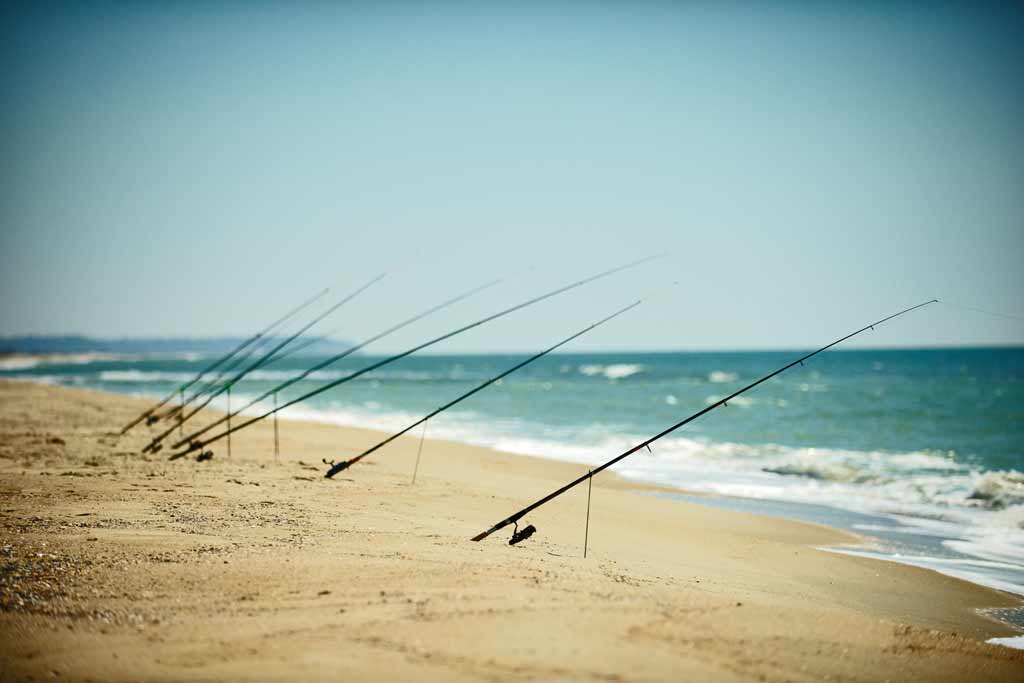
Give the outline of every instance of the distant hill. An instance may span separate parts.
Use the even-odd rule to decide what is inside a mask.
[[[0,354],[53,354],[74,353],[155,354],[196,353],[206,355],[225,354],[248,338],[238,337],[188,338],[135,338],[109,339],[80,336],[52,336],[30,335],[22,336],[0,337]],[[319,355],[339,353],[353,345],[346,341],[319,338],[301,351],[301,355]],[[291,344],[288,348],[316,337],[302,337]],[[272,341],[281,341],[287,337],[274,337]],[[267,350],[274,347],[265,343]]]

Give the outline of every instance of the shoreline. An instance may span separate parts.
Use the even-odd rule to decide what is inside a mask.
[[[832,546],[821,546],[824,550],[841,553],[860,554],[865,557],[926,569],[982,587],[1006,593],[1022,600],[1022,614],[1024,614],[1024,594],[1017,585],[1012,587],[985,582],[983,575],[973,578],[915,561],[914,557],[902,557],[871,550],[886,546],[882,538],[834,523],[799,515],[776,514],[762,509],[774,505],[806,509],[826,507],[841,515],[850,515],[885,519],[880,515],[856,511],[846,508],[805,501],[784,501],[772,498],[760,498],[707,491],[686,489],[672,484],[645,480],[638,476],[627,476],[609,469],[607,476],[617,478],[620,486],[627,487],[632,484],[638,490],[656,494],[678,495],[683,499],[707,505],[709,499],[723,502],[722,508],[750,512],[758,515],[818,526],[847,536],[850,541]],[[316,409],[300,409],[297,415],[279,417],[280,422],[305,423],[359,430],[384,437],[389,433],[376,427],[333,420]],[[569,464],[588,465],[583,462],[532,453],[526,453],[455,438],[425,438],[426,443],[448,443],[471,448],[480,448],[521,458],[528,458]],[[145,394],[129,394],[91,389],[70,388],[74,390],[95,391],[99,393],[134,398],[143,402],[159,400],[160,396]],[[220,401],[216,401],[205,409],[208,414],[219,417],[224,411],[216,406]],[[261,409],[251,408],[238,414],[250,416],[262,413]],[[35,381],[30,378],[9,378],[0,381]],[[61,386],[43,382],[39,383],[48,386]],[[735,501],[737,505],[729,505],[729,501]]]
[[[1024,579],[1016,568],[1016,583],[978,571],[977,565],[986,565],[986,558],[945,551],[946,557],[934,557],[934,553],[906,554],[898,552],[898,544],[893,541],[901,534],[920,535],[897,516],[888,516],[878,512],[806,500],[791,501],[779,498],[748,496],[701,489],[688,489],[670,482],[659,482],[635,473],[629,474],[608,470],[610,474],[654,492],[680,494],[682,498],[709,504],[716,500],[728,503],[719,507],[821,526],[848,534],[859,540],[836,546],[834,551],[859,553],[863,556],[927,569],[981,586],[1004,592],[1024,599]],[[587,466],[594,464],[584,460],[523,451],[470,438],[463,434],[430,439],[426,441],[446,442],[470,447],[487,449],[516,456]],[[281,416],[280,420],[337,426],[342,428],[365,430],[386,437],[392,430],[334,417],[323,410],[301,407],[289,416]],[[860,530],[839,522],[845,517],[858,517],[900,529],[896,534],[882,534],[876,523],[871,530]],[[771,510],[776,507],[807,511],[826,508],[834,513],[823,516],[778,513]],[[976,565],[974,572],[955,566],[965,560]],[[244,416],[260,414],[263,410],[252,409],[241,412]],[[1009,623],[1024,627],[1024,607],[1020,619]],[[952,540],[956,536],[935,536],[943,540]]]
[[[807,678],[834,675],[907,678],[1012,680],[1024,670],[1024,653],[980,641],[1020,634],[977,609],[1020,608],[1021,599],[921,568],[817,550],[855,538],[839,530],[636,494],[668,488],[644,485],[609,474],[595,480],[588,559],[581,558],[585,497],[567,495],[529,516],[540,533],[515,548],[498,539],[472,544],[467,538],[583,470],[582,465],[427,439],[416,486],[408,484],[419,435],[400,438],[382,456],[325,481],[321,461],[372,443],[377,432],[294,420],[282,432],[282,457],[274,463],[272,428],[267,423],[238,434],[229,460],[221,447],[210,463],[137,456],[146,428],[118,440],[110,435],[148,404],[128,396],[21,382],[0,382],[0,476],[5,562],[16,569],[21,588],[5,581],[0,625],[6,644],[0,668],[18,678],[58,669],[81,678],[165,680],[198,673],[200,678],[339,677],[375,681],[430,676],[456,680],[613,676],[664,680],[683,675],[716,680]],[[63,633],[56,648],[51,637],[55,628]]]
[[[844,507],[806,501],[789,501],[683,488],[671,483],[662,483],[609,470],[608,475],[619,479],[622,485],[635,484],[637,489],[655,493],[675,494],[686,500],[707,504],[711,501],[723,501],[722,508],[750,512],[754,514],[822,527],[849,536],[851,542],[821,547],[832,552],[847,553],[926,569],[979,586],[1003,592],[1024,600],[1024,589],[1018,585],[992,580],[983,575],[948,570],[926,560],[934,559],[880,552],[886,546],[885,540],[877,535],[877,529],[865,532],[835,522],[798,514],[779,514],[771,511],[772,505],[801,509],[828,508],[841,516],[858,516],[888,521],[886,517],[875,513],[863,512]],[[329,415],[315,409],[301,408],[294,414],[277,418],[282,422],[306,423],[360,430],[383,437],[390,434],[378,427],[331,419]],[[481,448],[518,457],[581,465],[589,465],[582,461],[511,450],[507,448],[461,439],[457,437],[427,438],[426,442],[448,443],[474,448]],[[62,387],[138,399],[143,402],[159,400],[160,396],[146,394],[111,392],[87,388]],[[0,381],[26,381],[47,386],[61,386],[26,378],[0,378]],[[223,408],[218,407],[220,400],[206,408],[208,415],[223,415]],[[1024,602],[1022,602],[1021,618],[1006,623],[1024,630]],[[250,416],[260,414],[261,409],[251,408],[238,414]],[[1024,642],[1016,646],[1024,648]]]

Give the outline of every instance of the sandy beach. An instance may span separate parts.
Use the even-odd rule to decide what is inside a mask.
[[[984,639],[1016,634],[978,609],[1021,606],[1017,597],[913,567],[818,550],[857,539],[826,528],[656,498],[643,486],[604,474],[594,483],[587,559],[582,557],[585,486],[528,516],[540,533],[512,548],[503,532],[476,544],[468,538],[583,471],[583,466],[427,440],[415,485],[410,482],[419,436],[404,438],[333,480],[323,480],[321,460],[347,457],[380,438],[372,431],[293,421],[281,422],[281,457],[275,460],[269,420],[234,437],[230,459],[222,443],[209,463],[138,454],[157,426],[115,434],[149,403],[124,396],[6,381],[0,384],[0,607],[0,678],[7,680],[439,680],[782,681],[837,680],[1022,680],[1024,652],[985,644]]]

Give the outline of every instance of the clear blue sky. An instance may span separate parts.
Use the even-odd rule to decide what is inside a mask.
[[[515,315],[437,348],[441,351],[521,350],[543,346],[638,296],[656,294],[642,308],[579,342],[573,349],[687,349],[807,347],[931,296],[1024,317],[1024,6],[920,3],[420,3],[407,4],[113,3],[2,9],[3,156],[0,249],[0,334],[77,333],[106,336],[205,336],[249,333],[319,287],[352,288],[382,270],[390,276],[324,327],[355,340],[495,274],[509,277],[501,287],[391,339],[377,350],[395,349],[551,287],[646,253],[668,250],[669,258]],[[876,331],[870,346],[1024,342],[1024,323],[941,306]]]

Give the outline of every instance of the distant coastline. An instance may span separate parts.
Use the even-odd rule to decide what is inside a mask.
[[[200,337],[132,337],[110,338],[68,334],[64,335],[22,335],[0,336],[0,358],[24,357],[50,362],[60,362],[59,356],[87,354],[118,356],[176,356],[193,355],[200,357],[226,353],[247,338],[238,336]],[[572,353],[591,355],[596,357],[638,353],[669,356],[683,354],[719,355],[781,353],[793,353],[811,350],[810,347],[792,348],[722,348],[637,349],[608,349],[596,351],[581,349]],[[1024,349],[1024,344],[963,344],[959,345],[904,346],[856,346],[833,349],[831,353],[934,351],[960,350],[973,351]],[[317,340],[301,350],[303,356],[325,356],[343,352],[355,344],[351,340],[320,338],[312,335],[300,337],[300,341],[311,339]],[[515,356],[523,353],[522,349],[501,349],[483,352],[440,351],[418,354],[422,357],[451,357]],[[285,337],[271,337],[275,341]]]
[[[23,335],[17,336],[0,337],[0,357],[23,357],[27,359],[60,356],[73,356],[83,354],[109,354],[113,356],[134,355],[171,354],[176,355],[191,354],[204,355],[226,353],[236,347],[248,337],[231,336],[215,337],[183,337],[99,338],[80,335]],[[313,336],[301,337],[298,341],[312,341],[302,352],[306,355],[319,355],[337,353],[347,349],[353,344],[348,341]],[[273,337],[271,341],[282,340],[286,337]]]

